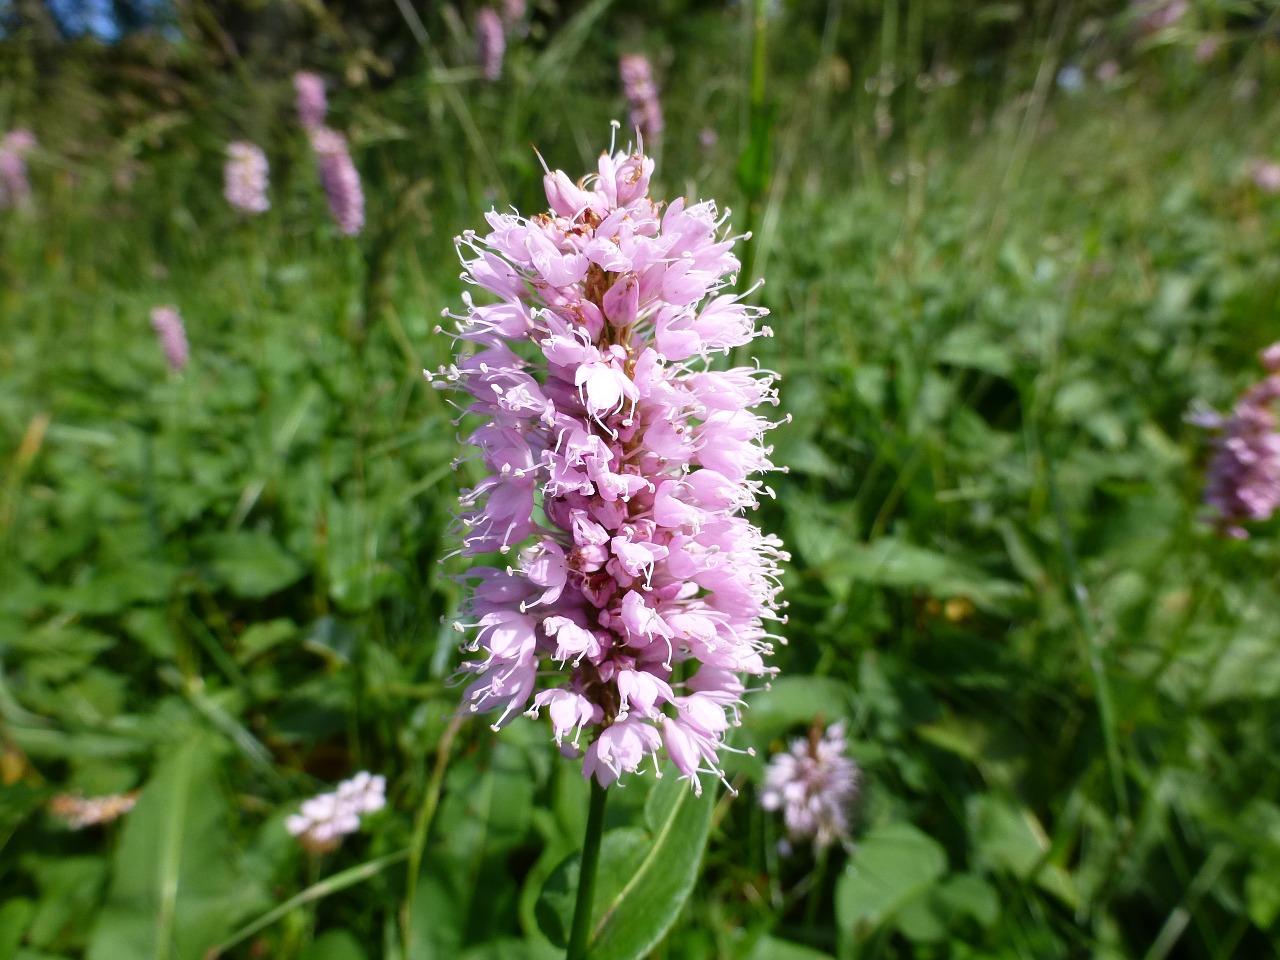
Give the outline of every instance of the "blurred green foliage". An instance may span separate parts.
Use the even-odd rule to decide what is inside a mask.
[[[1280,940],[1276,527],[1266,524],[1247,542],[1219,542],[1198,518],[1206,439],[1182,420],[1193,400],[1225,408],[1257,373],[1254,351],[1280,337],[1280,201],[1251,182],[1249,163],[1275,149],[1280,53],[1256,5],[1196,4],[1173,27],[1145,33],[1135,10],[1002,4],[875,5],[781,3],[768,23],[772,164],[753,251],[775,337],[758,343],[759,362],[784,374],[775,460],[788,465],[759,519],[790,545],[783,676],[751,699],[730,773],[739,798],[677,799],[647,776],[611,793],[607,848],[639,863],[666,810],[690,849],[709,830],[701,882],[677,919],[690,879],[664,875],[645,886],[676,924],[651,955],[662,958],[1214,958],[1272,956]],[[370,197],[367,233],[350,242],[329,225],[304,138],[291,119],[288,71],[308,60],[301,49],[223,64],[198,43],[81,51],[50,71],[35,47],[5,45],[0,120],[36,127],[33,210],[0,213],[0,960],[274,957],[552,958],[585,818],[586,787],[540,724],[519,720],[497,737],[482,722],[452,723],[456,633],[442,625],[457,604],[447,527],[458,488],[469,483],[448,405],[419,372],[448,362],[452,343],[435,327],[462,292],[451,239],[492,205],[539,209],[537,147],[552,166],[585,173],[623,108],[614,57],[637,48],[655,56],[668,122],[656,191],[739,202],[738,161],[747,147],[750,40],[739,10],[664,2],[648,14],[600,0],[553,13],[543,5],[494,86],[477,80],[466,12],[436,10],[410,68],[374,82],[357,41],[316,46]],[[846,720],[865,779],[854,851],[778,853],[779,826],[754,803],[766,756],[814,722]],[[335,853],[305,855],[282,825],[299,801],[362,768],[387,774],[389,807]],[[244,222],[221,199],[222,146],[242,135],[261,141],[272,161],[271,212]],[[48,811],[54,795],[135,791],[137,808],[114,824],[71,832]],[[185,374],[168,375],[146,316],[161,302],[182,309],[193,353]],[[1085,71],[1077,94],[1054,82],[1069,64]],[[627,885],[605,860],[605,896]]]

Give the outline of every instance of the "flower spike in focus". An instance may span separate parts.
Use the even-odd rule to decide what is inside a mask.
[[[531,217],[491,211],[486,234],[468,233],[457,239],[466,281],[477,289],[458,320],[456,363],[427,378],[466,397],[465,412],[480,420],[467,439],[485,474],[463,497],[454,529],[464,557],[498,556],[497,563],[472,568],[460,628],[469,634],[465,708],[496,715],[495,729],[521,713],[547,712],[562,752],[583,756],[583,774],[607,785],[664,755],[700,791],[699,774],[722,776],[718,757],[743,705],[743,675],[772,676],[766,661],[778,639],[768,628],[779,619],[779,563],[788,559],[778,538],[763,533],[744,516],[764,488],[756,475],[774,469],[764,437],[773,424],[755,410],[776,403],[775,374],[752,367],[711,370],[710,359],[753,340],[762,311],[732,292],[739,265],[714,203],[657,202],[648,195],[654,162],[639,152],[602,155],[595,173],[576,183],[558,169],[543,177],[549,210]]]

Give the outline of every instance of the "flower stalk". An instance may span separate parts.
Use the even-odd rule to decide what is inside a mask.
[[[592,779],[589,809],[584,841],[574,913],[566,956],[566,960],[587,960],[588,954],[592,911],[602,838],[607,790],[596,779]]]

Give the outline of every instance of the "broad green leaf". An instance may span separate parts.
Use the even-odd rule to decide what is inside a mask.
[[[992,338],[992,333],[977,326],[970,325],[955,328],[945,337],[935,350],[934,356],[935,362],[979,370],[1001,377],[1008,377],[1015,367],[1014,361],[1007,348]]]
[[[46,949],[56,949],[82,945],[87,931],[87,922],[97,909],[107,869],[106,860],[96,856],[29,858],[23,863],[34,875],[41,894],[27,933],[27,940],[30,945]]]
[[[114,859],[109,894],[90,939],[86,960],[199,960],[229,928],[261,904],[261,893],[237,873],[230,854],[229,813],[218,782],[215,741],[199,734],[183,742],[162,761],[126,820]]]
[[[1008,601],[1022,595],[1024,589],[1018,584],[997,578],[954,557],[892,537],[886,537],[869,544],[856,543],[847,546],[835,561],[840,572],[858,582],[893,588],[920,588],[937,597],[964,596],[981,608],[1001,613]]]
[[[992,927],[999,915],[1000,905],[999,894],[995,887],[981,878],[971,874],[953,874],[945,879],[938,887],[932,897],[954,917],[968,916],[984,928]]]
[[[537,726],[524,719],[513,722],[485,753],[452,765],[446,779],[446,792],[432,829],[440,840],[429,849],[417,885],[408,953],[415,960],[452,960],[466,948],[508,931],[497,919],[512,917],[517,913],[519,892],[509,864],[510,852],[524,842],[532,827],[534,783],[528,750],[520,742],[522,729]],[[538,750],[546,749],[539,736]]]
[[[298,632],[298,627],[293,621],[286,618],[280,618],[249,626],[237,639],[236,661],[242,666],[281,643],[294,638]]]
[[[1258,928],[1268,930],[1280,915],[1280,873],[1277,869],[1278,864],[1272,863],[1253,871],[1246,877],[1244,886],[1246,903],[1249,917]]]
[[[204,539],[202,546],[210,553],[209,566],[237,597],[256,599],[275,593],[296,582],[304,574],[302,564],[267,533],[258,531],[238,531],[233,533],[218,534]]]
[[[836,896],[836,917],[842,935],[862,939],[932,888],[947,870],[946,852],[937,841],[910,824],[898,822],[878,827],[869,832],[858,845],[837,885]]]
[[[771,936],[765,936],[758,941],[751,953],[747,955],[746,960],[831,960],[829,955],[820,951]]]
[[[0,906],[0,960],[13,960],[26,935],[27,929],[35,912],[36,904],[30,899],[14,897]]]
[[[1009,873],[1023,880],[1031,880],[1069,906],[1075,907],[1079,895],[1069,874],[1058,865],[1049,861],[1050,841],[1039,821],[1029,809],[1018,806],[1008,799],[992,794],[980,794],[970,797],[966,805],[971,839],[978,864]]]
[[[674,922],[696,882],[710,827],[710,819],[717,791],[713,786],[698,797],[670,764],[666,764],[663,779],[651,789],[645,807],[645,823],[648,835],[645,848],[611,861],[613,868],[605,874],[612,880],[626,881],[615,891],[611,882],[600,885],[593,911],[592,953],[600,960],[637,960],[654,947]]]
[[[298,960],[366,960],[367,954],[355,936],[346,929],[328,930],[309,944],[299,955]]]
[[[593,960],[640,960],[652,950],[674,922],[695,885],[710,826],[715,790],[707,790],[698,798],[669,763],[663,767],[664,777],[651,789],[644,810],[644,827],[623,827],[607,831],[602,841],[599,877],[594,899],[590,955]],[[564,943],[571,921],[580,863],[580,853],[565,860],[546,882],[537,910],[540,928],[553,943]]]

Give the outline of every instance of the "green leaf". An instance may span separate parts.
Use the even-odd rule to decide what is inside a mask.
[[[607,882],[598,887],[593,913],[592,956],[599,960],[635,960],[648,954],[672,925],[695,885],[710,826],[710,819],[717,790],[712,788],[698,797],[671,764],[665,764],[663,779],[651,789],[645,807],[646,843],[643,849],[632,848],[631,855],[605,861]],[[616,891],[610,888],[621,882]]]
[[[1071,876],[1060,866],[1048,860],[1051,845],[1042,825],[1030,810],[995,794],[981,794],[970,797],[966,805],[971,839],[977,864],[1008,873],[1022,880],[1030,880],[1072,908],[1077,904],[1079,896]]]
[[[13,898],[4,903],[0,908],[0,960],[13,960],[23,940],[35,910],[35,903],[27,898]]]
[[[217,777],[214,741],[199,734],[183,742],[160,765],[127,818],[113,863],[112,880],[107,902],[92,933],[86,960],[199,960],[227,929],[262,902],[258,890],[238,875],[231,859],[228,812]]]
[[[826,953],[770,936],[765,936],[758,941],[746,960],[831,960],[830,956]]]
[[[989,373],[999,377],[1009,377],[1015,366],[1013,358],[1006,347],[994,341],[990,333],[977,326],[963,326],[953,329],[940,343],[934,354],[935,361],[953,366],[966,367]]]
[[[103,858],[94,856],[51,858],[26,858],[23,863],[34,875],[40,891],[40,897],[27,934],[28,944],[39,948],[56,949],[83,944],[88,920],[97,908],[108,865]]]
[[[843,549],[837,562],[841,573],[857,582],[895,588],[922,588],[937,597],[965,596],[981,608],[1001,613],[1009,600],[1021,596],[1024,592],[1020,585],[988,575],[980,569],[941,552],[918,546],[893,537],[885,537],[868,544],[852,544]]]
[[[970,917],[984,928],[990,928],[998,919],[1000,908],[999,895],[995,887],[981,878],[971,874],[955,874],[948,877],[936,890],[935,898],[942,907],[955,918]]]
[[[835,722],[851,714],[854,691],[850,685],[836,678],[798,675],[781,676],[771,683],[769,690],[753,695],[749,698],[750,708],[744,715],[747,728],[765,738],[777,737],[802,724],[807,725],[820,715],[826,723]]]
[[[538,725],[523,718],[510,724],[489,750],[453,764],[446,777],[446,791],[432,830],[440,839],[421,871],[413,907],[408,954],[415,960],[451,960],[468,947],[508,932],[503,925],[517,911],[519,891],[509,865],[510,852],[525,842],[533,824],[534,784],[529,751],[521,742],[522,734],[531,733]],[[546,750],[539,730],[538,750]]]
[[[675,921],[695,885],[710,826],[715,790],[707,790],[698,798],[670,764],[666,764],[663,778],[651,789],[644,808],[644,827],[623,827],[607,831],[602,842],[599,879],[595,895],[590,951],[591,960],[639,960],[651,951]],[[570,924],[581,856],[575,853],[555,870],[544,886],[537,910],[539,925],[552,943],[563,943]]]
[[[1268,930],[1280,915],[1280,873],[1276,869],[1280,864],[1272,863],[1253,871],[1246,877],[1244,887],[1248,916],[1259,929]]]
[[[245,598],[261,598],[281,590],[299,580],[304,572],[302,564],[268,534],[260,531],[239,531],[234,533],[219,534],[206,538],[202,545],[211,554],[210,567],[234,595]]]
[[[836,895],[836,917],[842,936],[863,939],[909,904],[929,891],[946,872],[947,862],[945,851],[937,841],[910,824],[898,822],[875,828],[860,842],[837,886]]]
[[[236,661],[242,666],[281,643],[294,638],[298,632],[298,627],[293,621],[286,618],[279,618],[270,621],[250,625],[237,639]]]
[[[307,946],[299,955],[298,960],[366,960],[367,954],[353,934],[344,929],[328,930]]]

